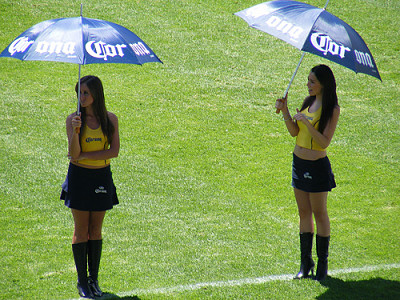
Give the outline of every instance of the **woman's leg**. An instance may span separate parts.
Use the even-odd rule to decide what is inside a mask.
[[[314,225],[312,213],[312,207],[310,201],[310,193],[299,190],[295,188],[294,187],[294,192],[297,204],[300,221],[299,230],[300,228],[300,233],[308,232],[313,233],[314,231]]]
[[[89,228],[90,212],[88,211],[82,211],[74,209],[71,209],[74,220],[74,231],[73,235],[72,244],[87,242],[89,238]]]
[[[316,277],[316,280],[320,281],[324,280],[327,276],[328,268],[328,257],[330,237],[330,223],[327,210],[327,197],[328,191],[323,193],[316,193],[311,195],[311,205],[313,209],[314,216],[316,220],[317,226],[317,233],[316,240],[318,261]]]
[[[328,192],[323,192],[321,193],[310,193],[309,200],[310,198],[310,202],[316,223],[317,229],[317,234],[320,236],[325,237],[330,236],[330,222],[327,209],[327,200]]]
[[[72,242],[72,249],[76,268],[78,277],[77,289],[81,297],[88,298],[95,298],[88,284],[87,269],[88,238],[89,218],[90,213],[86,211],[82,211],[71,209],[73,215],[74,221],[74,232]]]
[[[90,213],[88,227],[88,232],[89,240],[101,240],[102,238],[102,228],[103,222],[106,212],[107,211],[92,211]]]
[[[96,297],[102,297],[103,293],[98,283],[98,276],[101,257],[102,249],[102,226],[106,211],[101,211],[99,212],[91,212],[90,215],[89,230],[88,253],[89,282],[91,289]]]
[[[294,189],[299,214],[300,222],[300,254],[301,259],[300,270],[294,278],[297,279],[308,278],[311,270],[312,275],[315,264],[312,258],[312,247],[314,232],[314,227],[312,215],[312,210],[309,198],[309,193],[296,189]]]

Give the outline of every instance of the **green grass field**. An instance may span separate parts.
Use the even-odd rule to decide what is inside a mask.
[[[353,26],[366,41],[377,63],[383,82],[311,55],[306,55],[289,94],[289,107],[294,112],[307,94],[306,79],[311,66],[321,63],[331,65],[337,80],[341,117],[329,153],[338,186],[329,196],[328,207],[331,220],[332,234],[329,263],[331,278],[321,284],[312,280],[294,281],[288,276],[297,273],[299,265],[298,217],[291,185],[291,154],[295,141],[289,135],[274,108],[275,99],[282,96],[301,54],[298,50],[273,37],[251,28],[233,13],[262,2],[254,1],[195,0],[153,1],[130,0],[122,1],[84,1],[83,16],[111,21],[131,29],[152,48],[165,64],[125,65],[88,65],[82,67],[82,75],[97,74],[103,81],[108,109],[119,116],[121,148],[119,157],[111,163],[121,204],[107,214],[104,226],[104,247],[99,281],[109,299],[394,299],[400,298],[400,124],[400,2],[396,0],[331,0],[327,9]],[[47,62],[25,62],[2,58],[0,66],[0,299],[77,299],[76,274],[71,248],[73,225],[71,213],[58,198],[68,168],[65,117],[76,109],[74,89],[78,76],[78,65]],[[80,1],[41,0],[0,0],[0,51],[26,29],[43,20],[80,15]],[[322,8],[326,0],[303,0]]]

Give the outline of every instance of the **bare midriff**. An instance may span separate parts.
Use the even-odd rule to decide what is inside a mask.
[[[327,155],[326,151],[313,150],[301,147],[297,145],[295,145],[294,151],[293,153],[298,157],[305,160],[311,160],[311,161],[320,159],[326,157]]]

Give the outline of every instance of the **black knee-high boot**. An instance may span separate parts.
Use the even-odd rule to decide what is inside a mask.
[[[300,240],[301,260],[301,264],[299,273],[293,278],[295,279],[309,278],[310,269],[313,275],[314,271],[314,268],[315,264],[312,258],[312,246],[313,238],[314,234],[309,232],[305,233],[300,233]]]
[[[89,276],[89,280],[88,278],[89,285],[92,290],[93,294],[97,297],[102,297],[103,293],[99,286],[98,281],[98,275],[100,263],[102,248],[102,240],[89,240],[88,243],[88,258]]]
[[[77,288],[79,293],[81,297],[86,298],[94,299],[94,296],[88,284],[87,269],[87,250],[88,242],[72,244],[72,249],[76,268],[78,277]]]
[[[326,237],[322,237],[318,235],[316,235],[316,244],[318,260],[316,276],[316,280],[321,281],[325,279],[326,279],[328,270],[328,253],[330,238],[330,236]]]

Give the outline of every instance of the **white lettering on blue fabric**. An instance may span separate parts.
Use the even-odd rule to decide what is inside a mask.
[[[89,55],[96,58],[101,58],[105,60],[106,61],[108,56],[109,57],[114,57],[118,55],[118,56],[123,57],[124,55],[123,49],[127,47],[125,44],[121,44],[113,45],[107,44],[101,41],[95,43],[94,41],[89,41],[91,42],[86,43],[85,48]]]
[[[98,42],[90,41],[86,43],[85,48],[89,55],[95,58],[103,59],[107,62],[108,57],[114,57],[118,56],[122,58],[125,54],[123,49],[128,48],[128,46],[124,44],[111,45],[101,41]],[[37,43],[35,52],[42,54],[57,54],[74,55],[76,43],[72,42],[53,42],[41,41]],[[13,42],[9,47],[8,52],[12,55],[25,52],[35,41],[31,40],[27,37],[20,37]],[[128,44],[137,56],[151,55],[150,50],[141,42],[130,44]]]
[[[362,65],[367,66],[371,67],[369,68],[374,68],[374,67],[371,56],[367,53],[364,53],[360,51],[354,50],[354,53],[356,57],[357,62]]]
[[[60,54],[61,52],[67,55],[71,55],[75,53],[75,43],[73,42],[61,43],[63,42],[53,42],[49,43],[45,41],[41,41],[40,43],[39,41],[35,50],[37,52],[42,54],[45,53],[54,54],[52,53]]]
[[[298,39],[304,30],[302,28],[284,20],[276,16],[271,16],[266,22],[267,25],[285,34],[288,34],[291,38],[296,39]]]
[[[135,53],[136,55],[140,56],[145,55],[149,55],[150,53],[150,51],[146,48],[144,44],[140,42],[133,44],[129,44],[129,45]]]
[[[35,41],[29,41],[29,38],[27,37],[21,37],[17,39],[9,46],[8,50],[11,55],[13,55],[18,52],[18,53],[22,53],[26,51],[34,42]]]
[[[317,50],[321,51],[324,55],[328,55],[328,51],[331,55],[337,55],[341,58],[343,59],[345,57],[346,51],[351,51],[351,49],[342,45],[340,45],[334,42],[328,35],[321,33],[316,32],[311,35],[310,39],[312,44]]]

